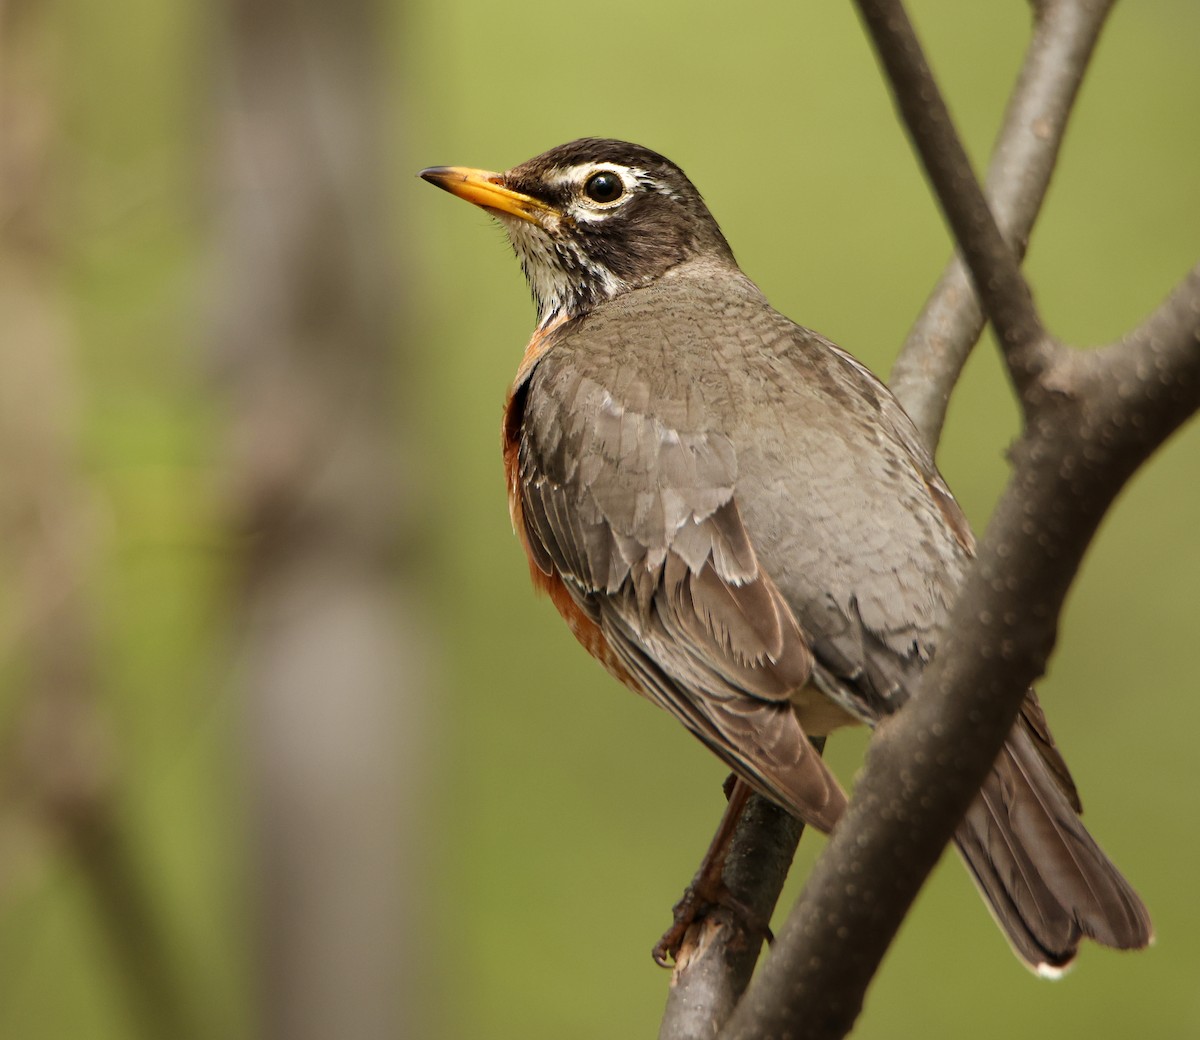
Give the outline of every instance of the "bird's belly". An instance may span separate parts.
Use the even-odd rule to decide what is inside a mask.
[[[861,720],[844,710],[814,685],[810,683],[790,696],[797,718],[806,734],[811,737],[826,736],[835,730],[847,726],[860,724]]]

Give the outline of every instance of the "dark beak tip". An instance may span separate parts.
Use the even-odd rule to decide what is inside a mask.
[[[443,167],[429,167],[418,172],[417,176],[425,181],[442,190],[455,194],[452,186],[455,180],[453,168]],[[459,176],[458,180],[463,179]]]

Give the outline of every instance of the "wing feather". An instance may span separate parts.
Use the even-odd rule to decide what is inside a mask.
[[[642,692],[668,710],[758,788],[808,822],[828,831],[844,809],[845,794],[808,742],[791,700],[809,682],[814,664],[810,647],[788,603],[758,561],[734,499],[738,457],[727,439],[718,434],[680,429],[620,405],[599,383],[542,362],[533,373],[520,432],[518,482],[525,537],[537,566],[559,576],[578,606],[598,623],[610,648]]]

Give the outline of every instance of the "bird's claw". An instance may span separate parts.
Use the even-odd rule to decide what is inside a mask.
[[[775,940],[768,923],[764,921],[747,905],[733,896],[725,886],[719,883],[711,892],[698,878],[691,883],[673,909],[674,921],[652,950],[652,956],[659,967],[670,968],[679,962],[679,954],[685,942],[689,928],[703,919],[712,911],[724,909],[733,917],[735,926],[749,937],[757,937],[770,943]]]

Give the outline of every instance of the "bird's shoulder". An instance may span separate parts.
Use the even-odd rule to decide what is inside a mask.
[[[827,339],[775,311],[755,285],[735,268],[693,263],[640,290],[629,292],[561,325],[539,341],[537,363],[525,367],[515,392],[520,394],[521,418],[560,447],[564,429],[583,433],[596,424],[642,425],[651,438],[626,438],[621,447],[630,451],[682,437],[709,445],[711,453],[727,460],[720,473],[738,469],[736,458],[760,459],[760,468],[807,483],[841,479],[840,467],[854,460],[877,469],[883,460],[895,460],[895,478],[942,486],[933,461],[899,403],[867,367]],[[650,478],[624,454],[621,463]]]
[[[538,344],[538,364],[527,368],[533,394],[559,395],[578,380],[602,386],[619,406],[652,416],[674,429],[720,431],[735,439],[757,441],[766,426],[784,427],[791,436],[802,423],[804,437],[838,436],[844,439],[867,434],[911,455],[922,470],[933,470],[933,463],[900,405],[872,372],[833,342],[775,311],[755,284],[734,266],[697,261],[682,265],[649,286],[622,294],[562,324]]]

